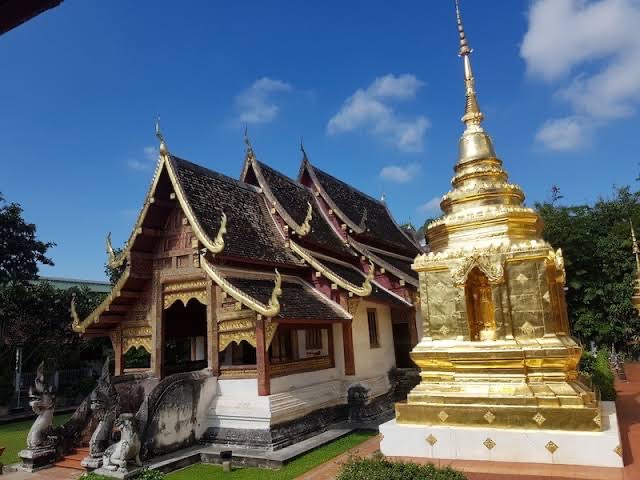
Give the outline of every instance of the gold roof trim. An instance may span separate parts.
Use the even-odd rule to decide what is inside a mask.
[[[80,320],[76,310],[75,299],[75,295],[73,295],[70,308],[72,321],[72,331],[80,333],[84,333],[88,326],[94,323],[98,323],[100,316],[107,311],[112,301],[116,298],[128,279],[130,274],[130,268],[128,265],[118,281],[114,286],[109,294],[105,298],[93,311],[86,319]]]
[[[316,260],[314,256],[308,251],[291,240],[290,245],[291,249],[301,257],[315,269],[328,279],[339,286],[361,297],[365,297],[371,294],[372,290],[372,286],[371,281],[373,280],[375,268],[373,262],[370,262],[370,268],[366,275],[362,286],[357,286],[336,274]]]
[[[243,181],[249,166],[251,166],[258,180],[258,182],[270,205],[274,207],[278,213],[289,227],[298,235],[302,237],[311,232],[311,223],[313,216],[313,208],[310,202],[307,202],[308,209],[304,220],[302,224],[298,224],[289,214],[277,199],[271,190],[263,175],[252,148],[247,146],[246,164],[243,170],[242,179]]]
[[[218,270],[206,259],[205,255],[201,255],[200,258],[202,268],[223,291],[248,308],[266,317],[275,317],[280,311],[280,305],[278,299],[282,293],[281,285],[282,279],[280,274],[276,268],[275,273],[275,277],[274,288],[268,305],[265,305],[236,287],[226,280]]]
[[[375,264],[383,268],[388,272],[392,274],[396,277],[416,287],[419,287],[419,280],[403,272],[391,264],[385,261],[381,258],[370,248],[358,242],[351,237],[349,239],[349,244],[361,254],[366,257]],[[407,257],[401,256],[392,252],[385,252],[381,251],[380,253],[400,259],[405,259],[409,262],[413,262],[414,259]]]
[[[196,236],[201,243],[209,250],[213,253],[220,253],[224,247],[224,242],[221,235],[226,234],[226,227],[218,232],[217,238],[212,241],[203,229],[197,220],[187,200],[181,185],[179,181],[164,138],[160,131],[159,122],[156,125],[156,135],[160,141],[158,162],[151,185],[145,199],[144,205],[139,214],[131,234],[120,254],[116,256],[111,243],[110,233],[107,240],[108,265],[112,268],[117,268],[126,260],[136,238],[142,231],[142,224],[149,208],[153,203],[152,198],[157,186],[163,167],[165,167],[169,176],[177,197],[179,204],[193,229]]]

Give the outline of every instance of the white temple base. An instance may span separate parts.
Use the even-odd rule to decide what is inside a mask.
[[[381,451],[385,456],[441,459],[446,460],[461,460],[555,464],[624,468],[617,416],[614,402],[602,402],[602,432],[569,432],[553,430],[532,430],[476,427],[401,425],[396,423],[395,419],[379,426],[382,436]],[[552,454],[553,446],[550,441],[558,447]],[[428,442],[429,437],[433,446]]]

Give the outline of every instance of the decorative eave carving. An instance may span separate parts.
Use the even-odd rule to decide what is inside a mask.
[[[76,310],[75,299],[75,295],[73,295],[70,307],[72,322],[72,330],[79,333],[84,333],[87,327],[94,323],[98,323],[101,315],[107,311],[112,301],[116,298],[129,277],[130,273],[130,267],[128,265],[118,281],[114,286],[111,291],[86,319],[82,320],[79,317]]]
[[[477,266],[486,276],[490,283],[499,283],[503,281],[504,277],[504,267],[502,259],[499,255],[480,254],[474,254],[463,259],[456,267],[451,270],[451,273],[454,283],[459,286],[464,285],[470,272]]]
[[[372,290],[372,286],[371,282],[374,277],[375,268],[373,262],[370,262],[370,267],[366,275],[362,286],[357,286],[336,274],[336,273],[327,268],[319,262],[305,249],[301,247],[290,240],[290,246],[292,250],[306,261],[313,268],[332,282],[350,292],[361,297],[365,297],[371,294]]]
[[[313,214],[313,209],[311,204],[307,201],[308,209],[304,221],[297,231],[298,235],[303,236],[307,235],[311,230],[311,222]]]
[[[275,279],[274,286],[269,303],[265,305],[236,287],[226,280],[218,270],[206,259],[205,255],[201,255],[200,259],[202,268],[222,290],[236,300],[252,310],[265,317],[275,317],[280,311],[280,305],[278,299],[282,295],[281,282],[281,276],[276,268],[275,273]]]
[[[562,249],[558,248],[556,251],[550,250],[547,259],[548,262],[555,266],[556,270],[560,273],[560,280],[563,286],[566,282],[566,275],[565,264]]]

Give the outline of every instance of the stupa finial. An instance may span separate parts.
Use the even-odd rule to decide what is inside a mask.
[[[465,83],[466,89],[466,99],[465,112],[462,118],[463,123],[467,126],[466,131],[482,131],[481,124],[484,118],[479,106],[475,89],[475,82],[471,65],[470,56],[473,51],[469,45],[463,25],[460,10],[459,0],[455,0],[457,24],[460,38],[460,49],[459,54],[464,60]]]

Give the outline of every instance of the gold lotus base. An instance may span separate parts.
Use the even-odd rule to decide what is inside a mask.
[[[544,407],[508,405],[493,405],[423,404],[402,402],[396,404],[396,423],[401,424],[454,426],[469,426],[520,429],[532,429],[578,431],[590,431],[597,432],[601,431],[601,410],[599,404],[593,407],[572,408],[566,407]]]

